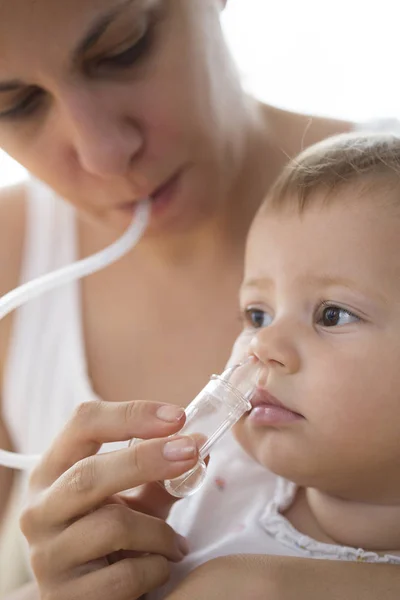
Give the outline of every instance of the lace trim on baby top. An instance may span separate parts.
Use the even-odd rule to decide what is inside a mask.
[[[359,562],[400,564],[400,556],[386,554],[380,555],[374,552],[364,550],[360,548],[341,546],[319,542],[297,531],[287,519],[281,514],[292,504],[298,487],[293,483],[279,478],[273,500],[269,503],[260,520],[260,524],[269,535],[284,545],[304,553],[305,556],[324,559],[355,561]]]

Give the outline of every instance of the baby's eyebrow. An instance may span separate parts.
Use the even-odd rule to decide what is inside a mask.
[[[266,289],[273,287],[274,284],[272,278],[262,277],[258,278],[256,277],[254,278],[248,279],[243,281],[241,288],[242,292],[245,289],[251,288]]]
[[[358,282],[346,277],[322,273],[319,275],[315,274],[305,274],[300,280],[303,285],[310,287],[315,287],[327,289],[332,288],[344,288],[351,293],[361,294],[365,299],[369,299],[381,302],[387,302],[387,296],[382,292],[374,287]]]
[[[341,287],[358,290],[362,291],[355,281],[349,278],[337,275],[333,275],[321,273],[320,275],[314,274],[307,274],[303,275],[300,279],[301,283],[308,285],[317,285],[323,287]]]
[[[374,299],[381,302],[387,302],[387,296],[378,289],[358,285],[358,283],[348,278],[326,273],[316,274],[307,273],[298,277],[298,283],[307,288],[337,288],[341,287],[355,293],[361,294],[367,298]],[[266,292],[274,288],[276,284],[272,278],[264,276],[252,277],[243,281],[240,291],[242,293],[250,289],[255,289]]]

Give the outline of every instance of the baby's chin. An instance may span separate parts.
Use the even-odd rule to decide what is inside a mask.
[[[280,438],[282,438],[282,432],[273,428],[254,428],[245,416],[233,427],[234,437],[246,453],[256,461],[267,469],[281,476],[286,476],[283,474],[286,470],[286,464],[290,462],[290,457],[278,456],[282,454],[279,448],[281,447]]]
[[[386,461],[387,469],[382,461],[376,462],[374,467],[373,462],[366,459],[365,453],[352,457],[339,441],[316,439],[313,431],[308,428],[306,419],[293,427],[255,427],[245,414],[233,428],[234,436],[245,452],[258,463],[277,476],[293,482],[299,487],[314,488],[334,496],[345,497],[357,497],[363,501],[374,501],[376,490],[380,490],[388,495],[397,489],[397,498],[400,494],[400,485],[392,483],[398,481],[398,454],[390,461]],[[373,480],[376,484],[372,485]]]
[[[245,415],[233,428],[233,435],[245,452],[266,469],[278,476],[291,481],[302,487],[319,487],[325,484],[327,478],[323,463],[319,460],[318,453],[310,448],[288,430],[270,427],[262,428],[254,428]]]

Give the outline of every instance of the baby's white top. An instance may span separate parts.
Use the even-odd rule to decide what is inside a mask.
[[[187,538],[191,552],[182,562],[171,565],[172,575],[169,583],[155,592],[146,596],[146,600],[160,600],[182,579],[194,568],[213,558],[231,554],[262,554],[364,562],[400,564],[400,556],[381,555],[358,548],[345,547],[317,542],[311,538],[298,532],[281,514],[292,504],[296,491],[295,485],[278,477],[257,463],[245,453],[229,432],[213,449],[204,485],[195,495],[175,503],[168,521],[178,532]]]

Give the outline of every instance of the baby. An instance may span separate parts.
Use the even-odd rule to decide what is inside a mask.
[[[214,557],[238,553],[269,554],[400,564],[400,139],[392,135],[336,136],[305,151],[286,168],[257,214],[249,235],[241,302],[244,329],[234,348],[235,361],[252,353],[265,368],[265,385],[258,389],[252,401],[253,407],[234,428],[234,437],[228,434],[213,451],[205,484],[197,494],[176,504],[169,518],[171,525],[188,539],[191,552],[183,562],[173,567],[171,582],[150,598],[163,598],[191,569]]]

